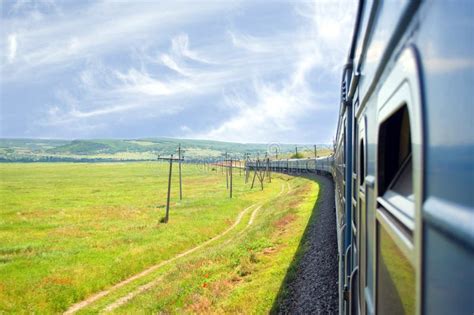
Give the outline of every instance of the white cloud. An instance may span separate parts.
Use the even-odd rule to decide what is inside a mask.
[[[172,50],[174,54],[179,56],[180,55],[195,61],[203,63],[212,63],[212,61],[210,61],[204,57],[199,53],[189,48],[189,36],[186,34],[181,34],[177,36],[175,36],[172,40]]]
[[[290,56],[287,66],[286,79],[277,87],[262,82],[253,85],[254,98],[247,99],[243,96],[234,95],[226,97],[227,105],[233,109],[239,109],[229,119],[205,132],[195,135],[199,138],[209,138],[217,140],[228,140],[252,142],[290,141],[290,134],[301,133],[299,122],[307,116],[334,104],[325,104],[320,102],[317,93],[326,94],[317,87],[320,82],[308,79],[308,75],[313,71],[339,78],[339,72],[345,58],[352,28],[355,6],[346,6],[342,7],[340,3],[315,2],[310,4],[306,3],[297,7],[297,12],[303,17],[303,25],[298,33],[290,34],[274,34],[269,37],[263,38],[242,34],[228,32],[234,46],[251,52],[254,59],[261,61],[266,67],[268,63],[263,60],[286,55]],[[263,66],[260,71],[265,71]]]
[[[77,8],[62,11],[59,7],[51,17],[43,10],[35,10],[48,17],[31,20],[11,17],[0,21],[0,27],[13,37],[2,51],[2,77],[12,82],[23,82],[33,76],[42,78],[51,73],[63,73],[66,68],[72,69],[70,75],[76,78],[73,85],[56,87],[55,99],[49,102],[43,118],[38,123],[43,126],[58,126],[92,130],[123,120],[140,120],[145,114],[160,119],[195,107],[202,106],[232,113],[205,126],[206,130],[196,128],[192,122],[180,122],[174,136],[202,137],[220,140],[251,141],[279,141],[290,133],[301,132],[299,124],[308,114],[326,108],[323,98],[328,94],[337,94],[320,87],[322,78],[338,81],[349,43],[355,7],[326,1],[293,3],[300,25],[252,34],[227,22],[210,38],[194,30],[195,26],[229,18],[233,6],[248,6],[251,12],[252,2],[237,3],[224,1],[182,2],[112,2],[104,1],[91,4],[79,3]],[[109,54],[120,55],[121,60],[131,56],[134,61],[108,62]],[[204,96],[212,103],[204,104],[194,100]]]
[[[167,34],[174,29],[195,23],[220,12],[228,10],[235,5],[227,2],[211,1],[198,3],[166,2],[114,2],[102,1],[85,8],[83,7],[37,21],[15,17],[2,20],[0,27],[7,31],[16,31],[22,38],[22,55],[15,59],[16,63],[3,69],[8,79],[20,81],[31,75],[31,71],[47,73],[53,71],[63,71],[64,67],[78,62],[130,47],[131,45],[145,41],[162,42],[168,39]],[[187,49],[188,42],[186,37],[176,38],[174,45],[176,50],[191,58],[200,59]]]
[[[8,62],[11,63],[13,62],[16,56],[17,50],[17,39],[16,34],[10,34],[8,37]]]
[[[240,109],[229,120],[224,122],[217,127],[203,134],[195,135],[199,138],[206,138],[218,140],[225,140],[252,142],[265,142],[278,141],[286,133],[296,129],[298,122],[298,118],[308,110],[310,96],[300,85],[296,86],[289,85],[282,90],[276,88],[261,82],[253,83],[256,94],[256,99],[244,100],[238,96],[228,96],[226,99],[230,107],[235,107]]]

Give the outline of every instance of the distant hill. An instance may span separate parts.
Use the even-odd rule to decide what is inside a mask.
[[[268,152],[272,158],[289,158],[295,151],[295,144],[261,144],[224,142],[207,140],[160,138],[146,138],[142,139],[104,139],[82,140],[57,140],[35,139],[0,139],[0,162],[53,162],[62,161],[85,162],[122,161],[135,161],[154,160],[159,156],[168,156],[176,153],[179,143],[185,152],[185,160],[194,161],[207,159],[216,160],[221,158],[227,153],[235,158],[241,158],[247,153],[254,157],[258,155],[262,158]],[[314,157],[313,145],[298,145],[298,152],[305,157]],[[326,144],[318,144],[318,156],[328,155],[331,151],[331,146]]]

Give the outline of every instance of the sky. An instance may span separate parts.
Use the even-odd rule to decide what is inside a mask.
[[[339,105],[339,89],[342,70],[348,51],[355,17],[356,1],[321,0],[317,1],[250,0],[222,1],[201,0],[193,1],[86,1],[24,1],[0,0],[0,137],[70,139],[172,137],[208,139],[239,142],[280,143],[331,143],[335,135]]]

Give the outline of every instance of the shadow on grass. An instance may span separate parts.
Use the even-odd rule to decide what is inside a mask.
[[[269,313],[272,314],[279,314],[282,312],[281,307],[289,297],[290,284],[295,281],[300,264],[302,258],[306,252],[310,239],[311,227],[316,224],[320,213],[320,200],[324,195],[323,191],[328,188],[327,186],[314,175],[300,174],[292,175],[294,176],[298,176],[317,182],[319,186],[319,191],[317,199],[313,207],[312,213],[309,219],[297,250],[288,269],[284,279],[280,287],[276,298]]]

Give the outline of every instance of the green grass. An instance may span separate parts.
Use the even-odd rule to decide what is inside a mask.
[[[229,200],[225,186],[225,178],[220,172],[205,172],[192,165],[183,166],[184,200],[179,203],[177,175],[173,179],[172,202],[169,224],[158,223],[164,214],[164,207],[166,199],[167,165],[155,163],[72,164],[47,164],[0,164],[0,312],[41,313],[58,313],[89,296],[160,262],[200,244],[222,232],[232,225],[241,210],[257,202],[264,203],[252,225],[247,227],[252,213],[247,213],[236,228],[221,239],[138,280],[91,305],[85,312],[98,312],[109,303],[160,275],[164,277],[163,282],[114,311],[119,312],[133,312],[162,311],[175,313],[188,312],[229,312],[233,311],[266,312],[270,309],[297,248],[316,198],[318,187],[316,183],[303,179],[293,179],[279,175],[274,177],[271,184],[266,183],[264,191],[250,189],[236,171],[234,175],[234,198]],[[278,195],[287,183],[292,184],[291,192]]]

